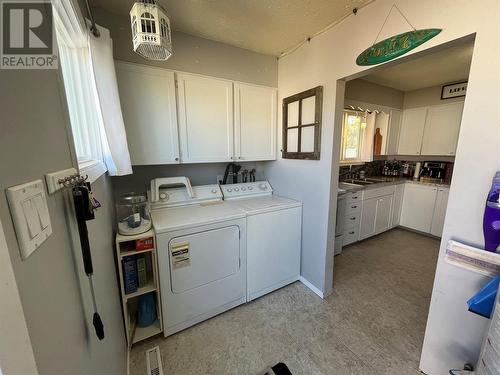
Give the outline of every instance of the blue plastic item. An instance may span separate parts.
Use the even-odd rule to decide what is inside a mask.
[[[500,276],[497,276],[483,287],[483,288],[467,301],[469,311],[477,314],[490,319],[494,305],[498,289],[500,282]]]
[[[153,293],[147,293],[149,294],[142,295],[139,299],[138,304],[137,321],[137,325],[141,327],[145,327],[149,326],[155,322],[157,318],[155,298]]]

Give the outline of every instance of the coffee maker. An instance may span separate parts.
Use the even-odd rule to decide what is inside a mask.
[[[442,183],[444,181],[446,170],[446,163],[442,162],[425,162],[420,173],[420,180],[422,181]]]

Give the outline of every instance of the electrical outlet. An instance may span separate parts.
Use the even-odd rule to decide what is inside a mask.
[[[223,176],[221,175],[217,175],[216,178],[217,179],[216,183],[218,184],[222,184],[223,178]]]

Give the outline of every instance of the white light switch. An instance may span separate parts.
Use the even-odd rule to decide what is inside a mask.
[[[7,196],[12,217],[14,222],[16,234],[22,258],[24,260],[46,240],[52,232],[50,219],[43,183],[40,179],[32,182],[12,187],[7,189]]]

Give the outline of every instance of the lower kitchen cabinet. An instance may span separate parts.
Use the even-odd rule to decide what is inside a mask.
[[[437,237],[441,237],[446,213],[449,191],[449,187],[412,183],[404,183],[351,193],[347,197],[344,222],[343,245],[345,246],[384,232],[400,225],[407,228],[430,234]]]
[[[438,188],[435,207],[434,209],[434,213],[432,221],[430,233],[435,236],[441,237],[443,229],[446,212],[449,194],[449,188]]]
[[[412,229],[427,233],[431,233],[431,227],[433,218],[437,192],[438,188],[435,186],[416,184],[406,184],[405,189],[402,207],[401,218],[401,225]]]
[[[375,224],[375,234],[381,233],[390,229],[391,219],[391,209],[393,201],[393,196],[389,195],[377,199],[377,208]]]
[[[403,199],[405,188],[405,184],[398,184],[394,186],[394,193],[393,206],[391,216],[392,214],[391,223],[391,227],[395,227],[399,225],[400,225],[401,213],[401,211]]]
[[[343,246],[346,246],[359,240],[360,219],[361,215],[362,200],[363,194],[360,190],[356,192],[351,192],[346,195],[346,200],[344,217],[343,228]]]
[[[375,234],[375,225],[377,208],[377,204],[378,198],[372,198],[363,201],[362,210],[360,225],[359,236],[360,240],[367,238]]]
[[[390,229],[391,217],[391,211],[393,200],[393,194],[387,194],[387,187],[370,191],[370,195],[375,196],[363,200],[362,205],[362,210],[360,224],[359,236],[360,240],[383,232]]]

